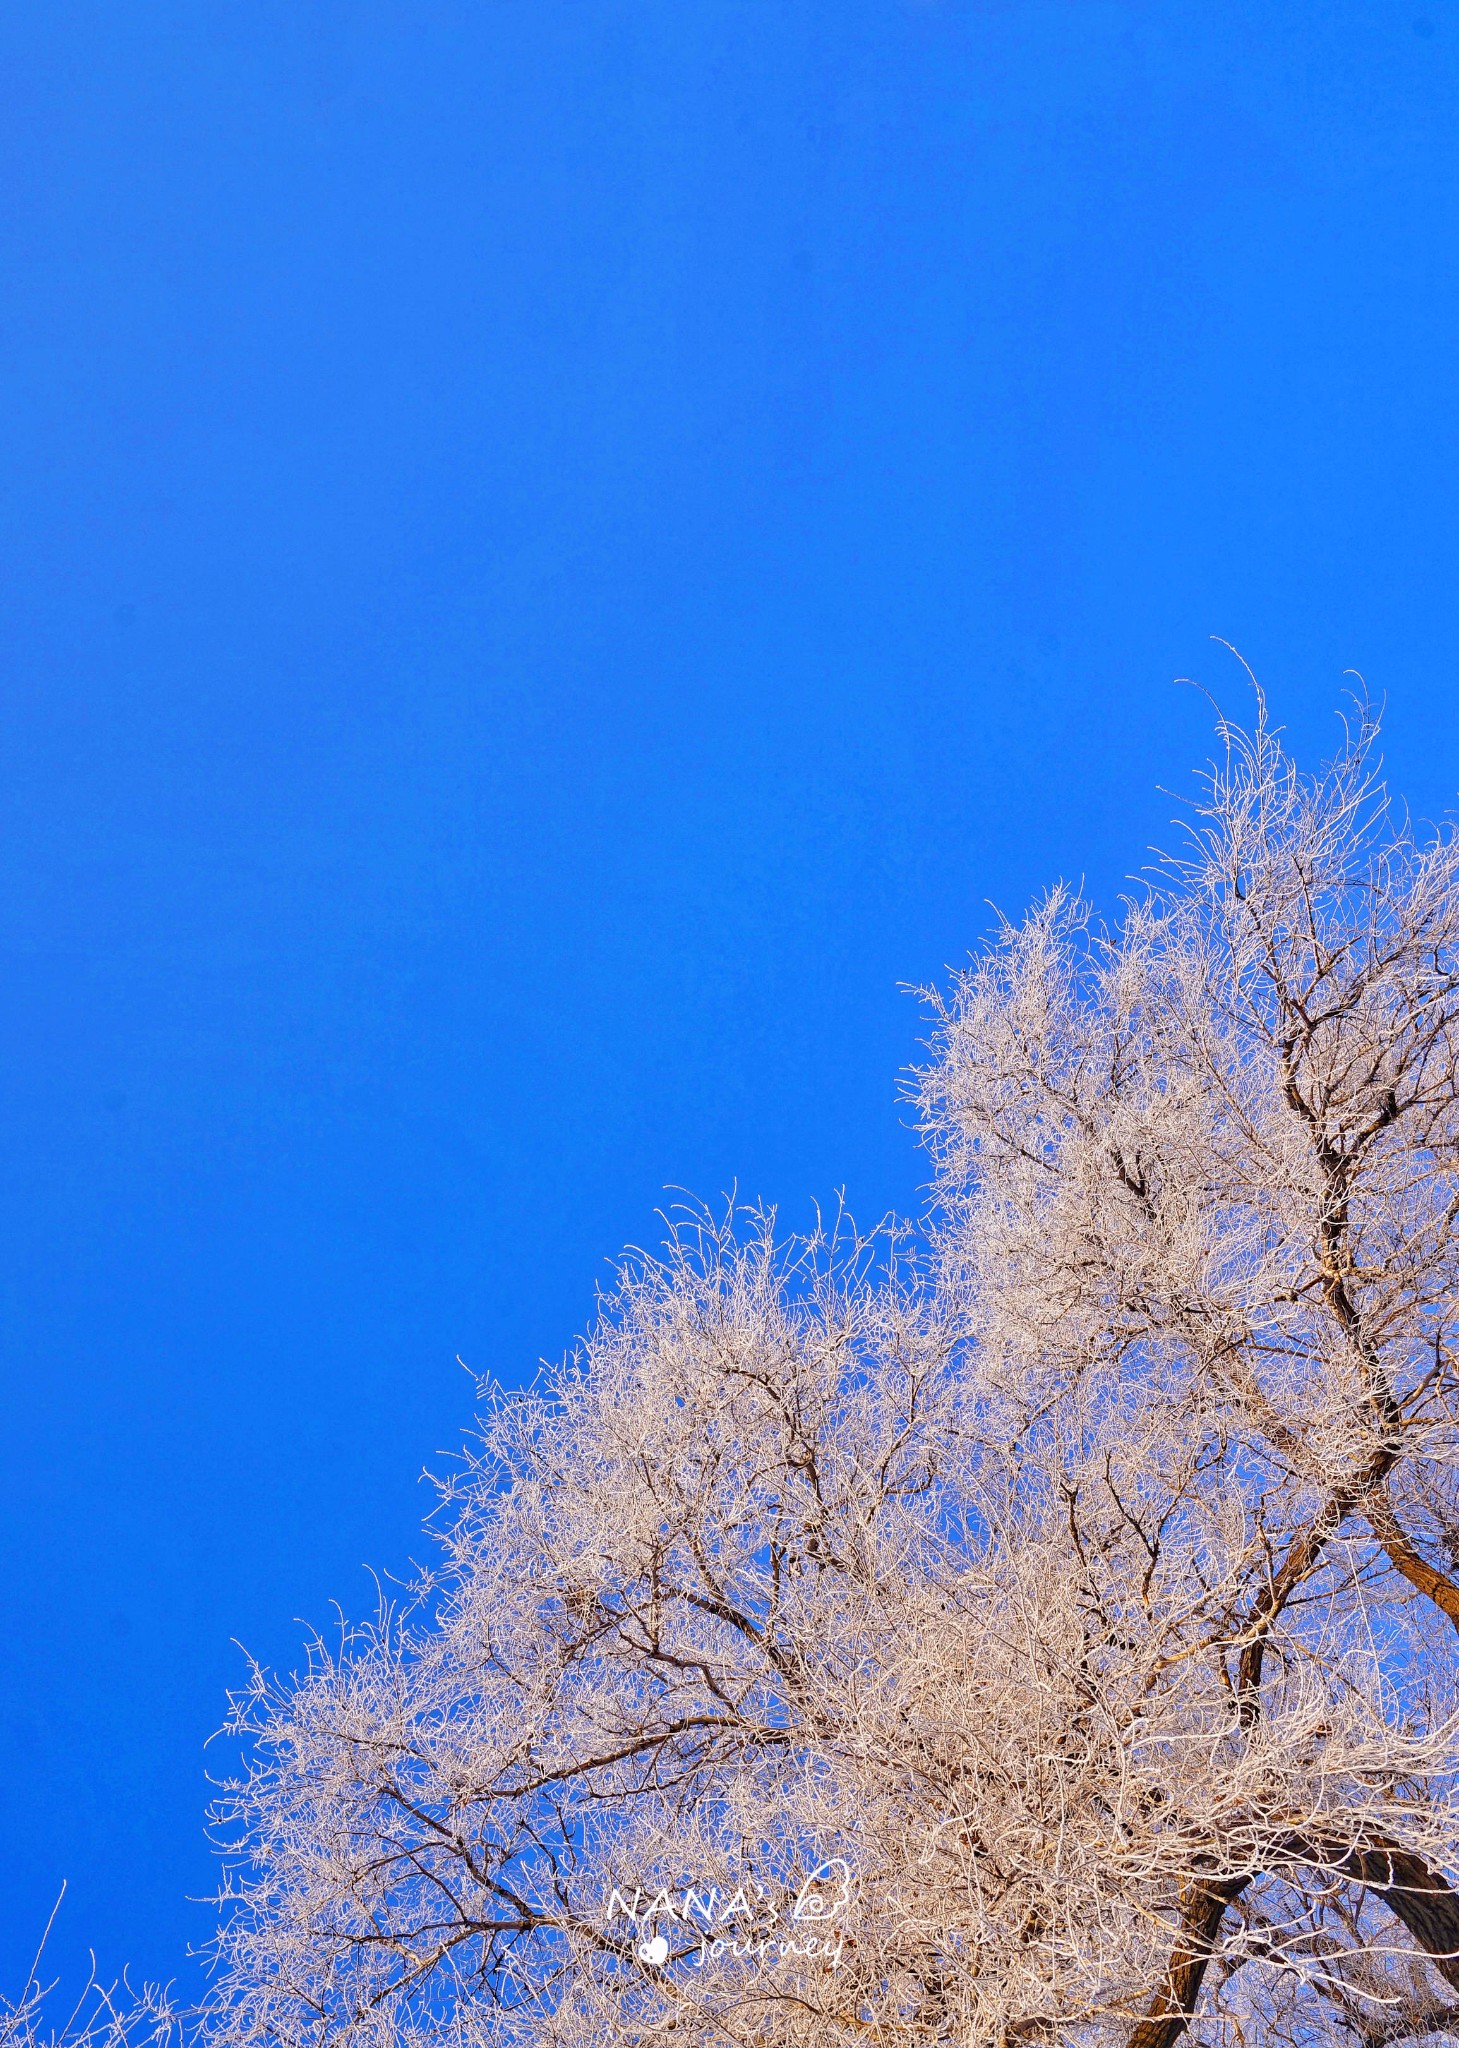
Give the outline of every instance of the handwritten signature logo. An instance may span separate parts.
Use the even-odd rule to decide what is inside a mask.
[[[830,1928],[851,1902],[853,1881],[849,1860],[835,1855],[816,1865],[792,1896],[787,1886],[777,1893],[762,1885],[740,1886],[726,1896],[717,1886],[687,1886],[679,1893],[661,1887],[650,1894],[637,1885],[630,1898],[615,1886],[609,1899],[607,1924],[621,1916],[629,1921],[637,1938],[632,1952],[640,1963],[653,1972],[690,1959],[697,1969],[719,1960],[760,1967],[793,1958],[818,1960],[823,1967],[837,1968],[848,1937],[843,1926],[833,1934]],[[675,1932],[689,1938],[675,1945]]]

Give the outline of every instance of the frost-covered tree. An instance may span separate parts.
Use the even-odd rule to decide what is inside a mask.
[[[1393,2043],[1459,2035],[1459,848],[1449,830],[1420,835],[1383,801],[1366,717],[1322,776],[1299,775],[1262,717],[1250,736],[1228,728],[1183,843],[1109,931],[1059,889],[933,998],[934,1038],[912,1092],[935,1165],[934,1203],[921,1233],[827,1231],[779,1246],[766,1216],[682,1220],[662,1258],[631,1260],[580,1352],[524,1397],[495,1395],[446,1501],[442,1568],[413,1599],[281,1684],[259,1673],[235,1712],[246,1760],[225,1805],[235,1851],[210,2025],[219,2043],[852,2044]]]
[[[63,1882],[24,1984],[16,1997],[0,1995],[0,2048],[182,2048],[187,2029],[164,1987],[151,1984],[135,1990],[125,1977],[107,1986],[97,1976],[94,1956],[90,1973],[79,1991],[62,1997],[60,1980],[46,1977],[44,1966],[50,1936],[67,1888]]]

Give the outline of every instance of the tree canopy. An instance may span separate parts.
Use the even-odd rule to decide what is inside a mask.
[[[1459,2034],[1459,1529],[1456,1340],[1459,1294],[1459,853],[1452,830],[1416,830],[1375,779],[1373,722],[1360,708],[1337,761],[1314,777],[1296,769],[1262,713],[1249,734],[1228,726],[1180,841],[1107,927],[1059,887],[932,995],[929,1053],[909,1089],[934,1168],[927,1216],[860,1235],[844,1218],[784,1243],[765,1213],[681,1214],[661,1256],[630,1258],[578,1352],[523,1395],[495,1392],[442,1504],[442,1562],[406,1599],[281,1681],[257,1671],[233,1717],[245,1758],[220,1817],[233,1849],[209,2033],[221,2044],[822,2044],[1380,2043]]]

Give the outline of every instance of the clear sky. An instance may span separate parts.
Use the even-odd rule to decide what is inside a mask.
[[[249,1650],[288,1665],[309,1622],[374,1601],[364,1564],[404,1569],[429,1498],[418,1477],[470,1419],[469,1366],[516,1383],[571,1340],[617,1247],[653,1238],[665,1186],[770,1197],[792,1225],[843,1184],[858,1215],[914,1206],[922,1170],[895,1093],[922,1026],[903,985],[927,980],[1057,874],[1111,906],[1209,745],[1210,709],[1182,673],[1244,710],[1239,644],[1303,750],[1322,750],[1348,666],[1387,696],[1393,779],[1430,815],[1459,795],[1455,672],[1459,10],[1448,0],[1333,4],[990,0],[26,0],[0,7],[0,1348],[3,1352],[0,1973],[13,1991],[63,1876],[57,1956],[174,1975],[209,1924],[203,1745]]]

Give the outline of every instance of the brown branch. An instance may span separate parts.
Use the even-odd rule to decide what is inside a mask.
[[[1294,1590],[1322,1564],[1327,1545],[1347,1516],[1360,1507],[1366,1514],[1366,1501],[1373,1488],[1380,1486],[1399,1459],[1399,1446],[1391,1440],[1381,1444],[1370,1457],[1363,1471],[1331,1495],[1311,1524],[1294,1540],[1255,1607],[1240,1655],[1236,1688],[1240,1725],[1247,1730],[1254,1726],[1260,1714],[1260,1691],[1265,1649],[1272,1629]]]
[[[1436,1604],[1459,1631],[1459,1586],[1423,1558],[1398,1523],[1386,1492],[1378,1488],[1364,1503],[1363,1513],[1389,1560],[1400,1573],[1422,1593]]]
[[[1216,1943],[1225,1911],[1253,1879],[1251,1873],[1218,1881],[1200,1878],[1192,1882],[1183,1901],[1180,1929],[1163,1984],[1130,2034],[1126,2048],[1174,2048],[1190,2022]]]
[[[1378,1439],[1362,1470],[1333,1492],[1308,1528],[1295,1539],[1251,1616],[1254,1632],[1246,1639],[1239,1661],[1237,1686],[1239,1719],[1243,1729],[1250,1729],[1259,1717],[1261,1679],[1265,1648],[1272,1629],[1291,1594],[1321,1563],[1328,1543],[1349,1514],[1365,1508],[1371,1494],[1382,1487],[1399,1460],[1402,1450],[1403,1413],[1350,1295],[1343,1272],[1332,1261],[1323,1276],[1323,1290],[1339,1324],[1360,1355],[1371,1376],[1368,1404],[1379,1429]],[[1324,1240],[1331,1236],[1330,1253],[1334,1260],[1341,1227],[1330,1215],[1321,1224]],[[1344,1193],[1338,1214],[1345,1217],[1346,1197]]]
[[[1355,1846],[1292,1840],[1287,1851],[1316,1869],[1356,1883],[1378,1896],[1409,1931],[1428,1960],[1449,1984],[1459,1989],[1459,1892],[1415,1854],[1387,1844]],[[1180,1926],[1165,1981],[1128,2037],[1127,2048],[1175,2048],[1188,2026],[1215,1950],[1225,1910],[1258,1875],[1251,1872],[1219,1880],[1192,1878],[1183,1899]]]
[[[1361,1846],[1323,1856],[1319,1844],[1312,1860],[1339,1875],[1353,1879],[1380,1897],[1394,1915],[1402,1921],[1431,1962],[1448,1983],[1459,1988],[1459,1895],[1442,1874],[1430,1869],[1420,1857],[1394,1846]]]

